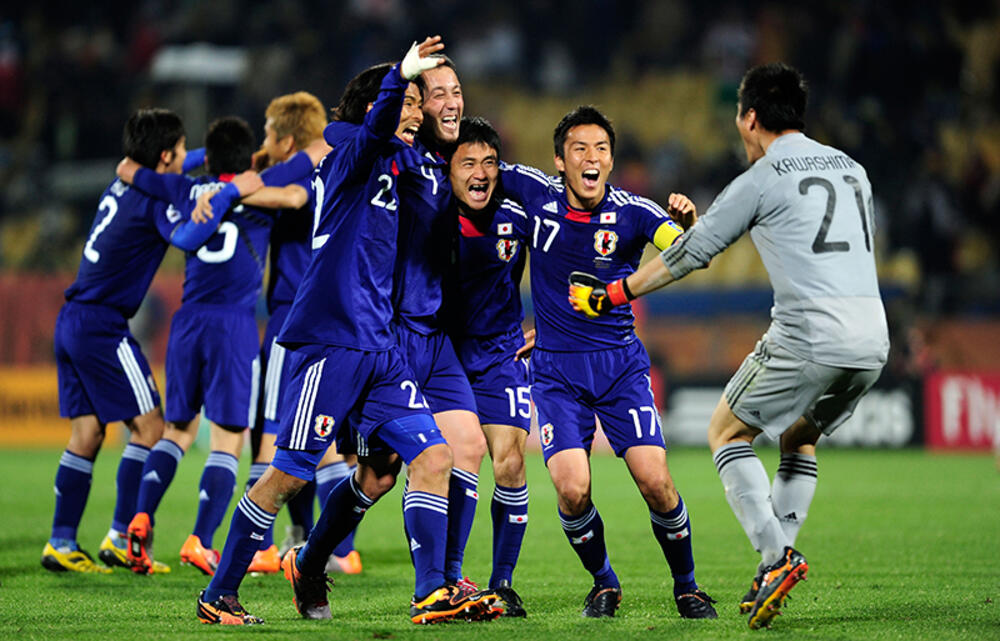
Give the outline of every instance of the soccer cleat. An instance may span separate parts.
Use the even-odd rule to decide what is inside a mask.
[[[46,543],[41,559],[41,565],[52,572],[63,572],[67,571],[83,573],[90,573],[109,574],[113,571],[107,567],[96,564],[90,554],[82,549],[72,550],[68,548],[56,548],[50,543]]]
[[[128,558],[127,551],[125,548],[121,548],[115,545],[110,536],[106,536],[100,544],[98,556],[99,560],[107,566],[112,568],[117,567],[130,569],[131,565]]]
[[[464,576],[455,583],[459,590],[459,591],[464,597],[480,591],[478,585],[467,576]]]
[[[248,572],[264,574],[273,574],[278,573],[281,569],[281,559],[278,554],[278,547],[272,544],[270,547],[264,550],[257,550],[248,568]]]
[[[604,587],[595,585],[588,594],[585,600],[582,616],[589,618],[614,617],[622,599],[622,592],[620,588],[616,587]]]
[[[302,546],[298,546],[289,550],[282,559],[281,564],[285,577],[292,585],[294,592],[293,602],[297,610],[304,619],[330,619],[331,615],[327,595],[334,581],[324,573],[317,575],[307,575],[300,572],[297,563],[297,556]]]
[[[419,600],[415,598],[411,603],[410,614],[411,621],[416,624],[429,624],[458,619],[469,621],[483,621],[494,620],[502,614],[502,608],[494,606],[498,600],[497,594],[490,590],[477,591],[471,594],[463,594],[457,585],[444,585]]]
[[[138,513],[129,524],[128,531],[128,543],[125,551],[127,566],[134,572],[140,574],[165,574],[171,572],[171,568],[167,564],[153,560],[152,544],[153,532],[148,514],[144,513]]]
[[[748,614],[753,607],[763,576],[763,570],[760,570],[754,578],[747,592],[742,598],[739,605],[740,614]]]
[[[294,525],[290,525],[286,527],[286,536],[279,549],[279,558],[284,558],[285,555],[291,548],[304,545],[305,541],[304,530],[301,526]]]
[[[360,555],[356,550],[352,550],[347,556],[341,557],[331,555],[328,560],[325,569],[327,573],[341,573],[354,575],[362,573],[362,564]]]
[[[718,618],[718,614],[712,605],[717,602],[699,588],[691,592],[679,595],[675,597],[676,606],[681,617],[689,619],[713,619]]]
[[[262,618],[249,614],[240,604],[236,595],[225,595],[211,602],[205,602],[204,597],[204,589],[198,596],[197,615],[200,622],[206,624],[237,625],[255,625],[264,623]]]
[[[498,587],[494,589],[499,599],[499,604],[502,605],[504,611],[502,616],[511,618],[520,617],[526,617],[526,611],[523,606],[523,602],[520,597],[507,581],[503,581]]]
[[[220,557],[219,551],[203,547],[200,539],[197,535],[191,534],[187,539],[183,545],[180,552],[180,559],[182,564],[187,565],[192,565],[199,569],[205,575],[212,576],[217,568]]]
[[[780,610],[789,592],[800,580],[804,580],[808,569],[808,565],[804,556],[793,548],[785,546],[782,558],[774,564],[765,569],[761,583],[749,615],[748,624],[751,629],[758,629],[769,625],[774,616],[780,614]]]

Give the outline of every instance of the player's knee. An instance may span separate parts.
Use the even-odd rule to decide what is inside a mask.
[[[657,474],[650,478],[637,481],[638,487],[648,506],[657,511],[666,512],[675,508],[679,502],[679,495],[668,474],[664,475]]]
[[[518,487],[524,484],[525,480],[525,466],[523,453],[513,448],[497,454],[493,461],[493,469],[496,482],[501,485],[508,487]]]
[[[166,425],[163,416],[162,412],[158,406],[151,411],[126,422],[126,425],[132,433],[132,440],[136,443],[148,447],[152,447],[159,440],[163,437]]]
[[[425,478],[447,478],[450,474],[453,464],[452,452],[449,446],[445,444],[437,444],[429,447],[421,452],[410,464],[411,472]]]
[[[397,475],[394,473],[373,473],[361,474],[359,486],[362,493],[366,496],[374,501],[378,499],[390,491],[395,486]]]
[[[487,440],[480,429],[470,429],[454,442],[448,441],[452,447],[452,451],[455,467],[472,471],[478,471],[480,464],[488,453]]]
[[[567,481],[556,485],[560,509],[566,514],[574,516],[583,513],[591,503],[589,483]]]

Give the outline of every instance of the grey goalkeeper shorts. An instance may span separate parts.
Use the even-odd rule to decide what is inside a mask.
[[[747,425],[763,430],[770,438],[777,439],[803,415],[827,436],[850,417],[862,396],[869,390],[881,374],[881,369],[852,369],[823,365],[801,358],[780,345],[770,344],[765,333],[725,387],[724,396],[734,414]]]

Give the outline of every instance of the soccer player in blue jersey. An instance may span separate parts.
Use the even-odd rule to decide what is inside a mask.
[[[436,161],[421,168],[421,172],[401,175],[400,184],[400,239],[393,298],[396,311],[393,330],[441,431],[452,449],[454,460],[450,483],[446,578],[467,592],[474,592],[479,588],[463,576],[462,563],[478,500],[478,475],[487,447],[476,413],[475,397],[441,320],[442,280],[448,266],[451,244],[455,229],[455,212],[450,209],[451,191],[446,165],[441,152],[454,145],[464,105],[461,87],[453,63],[441,55],[442,65],[424,72],[417,80],[422,95],[424,120],[416,146],[419,152]]]
[[[391,287],[396,250],[399,174],[421,170],[429,161],[411,147],[421,119],[419,91],[410,81],[437,61],[427,57],[443,47],[438,36],[413,45],[399,66],[380,65],[363,72],[349,83],[326,135],[334,149],[321,163],[313,182],[314,230],[311,244],[313,256],[279,336],[292,374],[287,380],[276,454],[269,468],[237,505],[217,572],[198,600],[198,619],[205,623],[253,624],[262,622],[242,608],[236,594],[259,540],[283,504],[313,476],[317,462],[332,442],[353,444],[359,455],[358,469],[333,489],[305,545],[288,551],[281,564],[294,589],[296,609],[307,619],[330,618],[325,565],[335,545],[356,526],[370,506],[392,486],[404,460],[408,464],[410,492],[403,506],[416,579],[409,617],[417,624],[457,618],[492,618],[495,595],[485,593],[466,596],[444,582],[444,546],[446,541],[448,476],[452,461],[450,449],[435,425],[421,393],[390,331],[392,312]]]
[[[161,455],[140,490],[137,515],[129,525],[130,554],[135,572],[148,572],[150,565],[149,543],[156,506],[170,482],[181,454],[187,451],[196,436],[202,405],[211,426],[211,450],[200,481],[198,514],[194,530],[181,549],[181,561],[211,575],[219,557],[210,544],[231,500],[245,430],[253,421],[256,412],[259,374],[259,340],[254,310],[261,288],[269,237],[274,223],[274,211],[239,205],[228,211],[223,207],[216,232],[199,250],[187,253],[182,304],[172,320],[167,353],[167,420],[170,425],[163,439],[156,446]],[[180,176],[165,178],[123,161],[118,174],[142,190],[181,207],[194,207],[199,195],[222,187],[236,174],[248,169],[255,146],[254,135],[244,120],[230,116],[213,121],[206,135],[206,163],[209,174],[196,179]]]
[[[527,522],[528,491],[525,474],[524,449],[530,426],[530,402],[525,340],[522,330],[523,314],[519,286],[527,255],[521,242],[514,238],[511,224],[504,221],[509,216],[527,217],[518,203],[495,196],[499,177],[500,137],[490,123],[481,118],[462,118],[457,142],[449,164],[449,179],[453,190],[459,231],[454,251],[455,263],[446,282],[444,314],[456,352],[470,382],[493,464],[495,487],[491,505],[493,532],[493,569],[489,583],[504,603],[504,616],[526,616],[522,601],[511,585]]]
[[[589,452],[598,419],[616,454],[623,458],[649,508],[653,532],[664,553],[674,580],[674,599],[680,615],[686,618],[716,618],[713,601],[695,582],[690,523],[686,508],[669,474],[659,416],[651,388],[648,356],[635,334],[632,308],[620,307],[597,319],[587,319],[573,311],[567,299],[564,285],[571,272],[590,270],[612,279],[634,272],[647,242],[665,249],[683,230],[654,202],[606,184],[613,165],[615,135],[610,121],[594,107],[578,107],[563,118],[554,131],[555,165],[562,178],[552,178],[535,169],[518,165],[501,168],[504,191],[522,203],[529,219],[510,218],[518,235],[530,243],[532,296],[538,335],[531,363],[531,395],[537,410],[543,454],[558,495],[559,516],[566,536],[594,580],[582,614],[589,617],[613,616],[621,600],[621,585],[607,557],[603,522],[591,499]],[[669,209],[678,215],[694,213],[694,205],[682,194],[670,194]]]
[[[159,394],[144,355],[128,329],[128,319],[135,314],[170,243],[189,251],[197,248],[213,232],[214,226],[192,224],[187,215],[115,179],[103,193],[85,246],[76,281],[66,291],[66,302],[56,322],[55,341],[61,415],[69,417],[73,434],[60,462],[55,481],[56,502],[51,537],[43,550],[42,565],[52,571],[109,572],[77,545],[76,535],[91,486],[93,462],[101,447],[107,422],[123,421],[132,433],[117,473],[118,495],[111,529],[101,545],[100,557],[107,565],[125,566],[125,530],[134,512],[143,463],[164,430]],[[133,114],[124,128],[123,151],[154,174],[179,174],[186,166],[185,132],[180,117],[165,109],[142,109]],[[169,570],[161,564],[157,571]]]

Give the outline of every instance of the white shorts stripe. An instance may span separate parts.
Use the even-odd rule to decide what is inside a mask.
[[[142,373],[141,369],[130,346],[127,338],[123,338],[117,349],[117,355],[127,377],[134,394],[140,415],[145,414],[155,408],[152,398],[152,395]]]
[[[265,395],[264,418],[273,421],[277,420],[277,408],[281,383],[281,376],[286,350],[273,339],[265,379]]]
[[[260,369],[260,360],[259,355],[252,360],[251,385],[248,412],[247,426],[252,427],[254,426],[256,418],[259,393]]]
[[[312,416],[316,395],[326,358],[308,367],[304,380],[293,426],[290,442],[291,449],[302,449],[308,441],[309,422]]]

